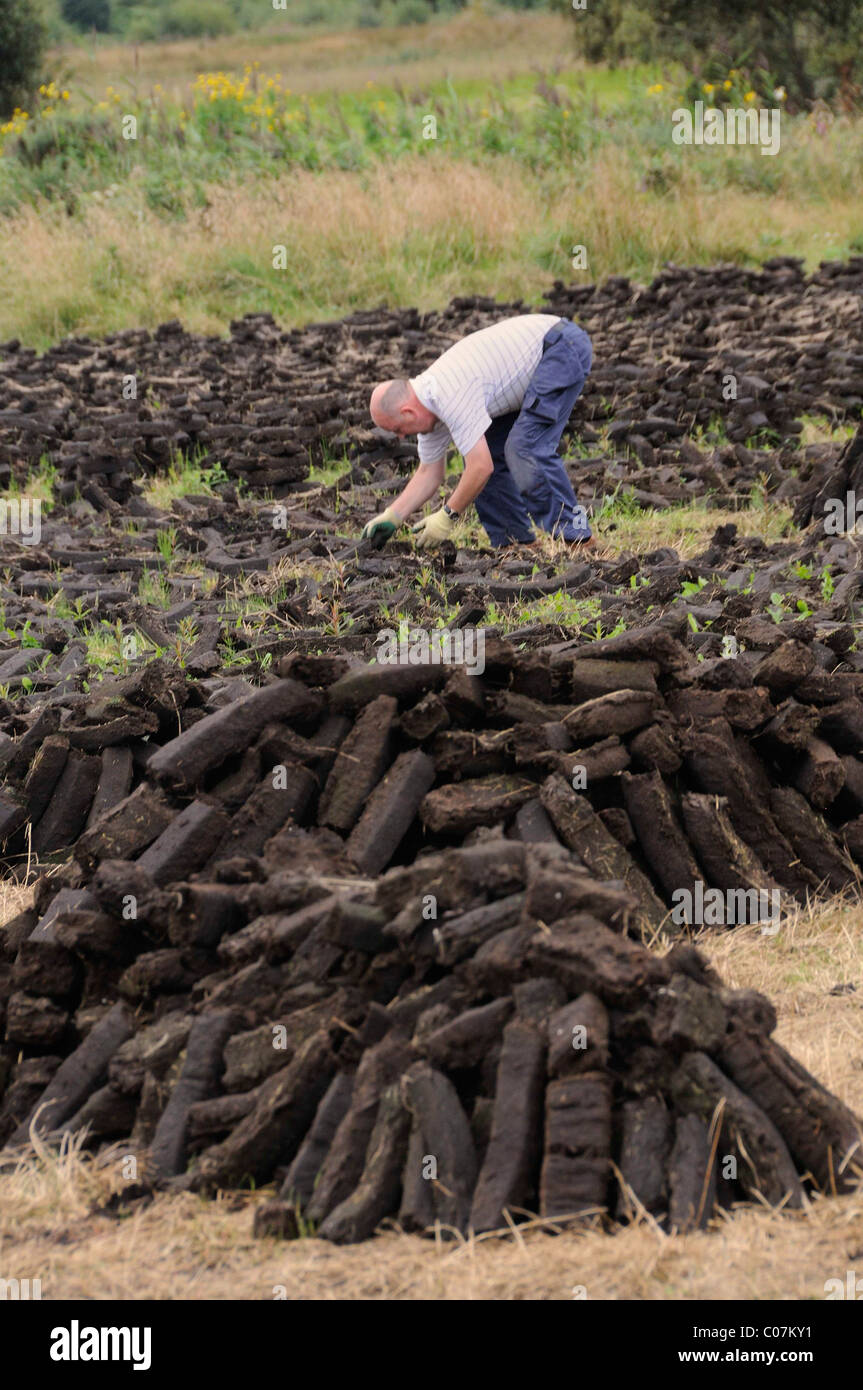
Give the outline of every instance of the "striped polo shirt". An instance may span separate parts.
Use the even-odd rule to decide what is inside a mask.
[[[543,339],[552,327],[561,321],[558,315],[531,314],[504,320],[468,335],[448,349],[425,371],[409,381],[420,402],[436,416],[439,422],[430,432],[417,435],[420,463],[432,463],[444,458],[451,441],[462,455],[466,454],[487,431],[493,418],[520,409],[529,382],[541,359]]]

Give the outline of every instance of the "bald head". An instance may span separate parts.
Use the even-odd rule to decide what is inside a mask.
[[[437,418],[420,402],[409,381],[405,379],[395,379],[378,384],[373,390],[370,401],[370,413],[375,424],[400,436],[429,432],[437,422]]]

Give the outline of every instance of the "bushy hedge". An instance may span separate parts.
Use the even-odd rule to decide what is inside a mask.
[[[42,19],[30,0],[0,0],[0,119],[10,117],[17,106],[24,106],[39,84],[42,74],[42,67],[46,36]]]
[[[179,0],[166,9],[162,27],[163,34],[167,37],[213,37],[234,32],[237,26],[235,14],[229,5],[220,0]]]
[[[588,60],[618,63],[626,59],[657,62],[679,60],[710,78],[715,71],[742,68],[762,76],[761,87],[782,86],[793,104],[842,94],[850,101],[859,96],[854,87],[863,80],[863,0],[712,0],[708,6],[701,0],[604,0],[600,5],[588,0],[584,9],[572,9],[571,0],[555,0],[556,7],[572,14],[576,44]]]
[[[85,31],[109,32],[111,25],[111,7],[110,0],[62,0],[62,15],[65,21],[76,28]]]

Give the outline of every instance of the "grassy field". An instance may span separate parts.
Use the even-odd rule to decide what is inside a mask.
[[[223,332],[232,316],[265,309],[289,325],[379,303],[440,306],[453,295],[478,292],[535,301],[553,278],[595,280],[616,272],[647,280],[665,261],[756,263],[774,254],[801,254],[809,265],[863,250],[863,222],[856,175],[863,162],[863,121],[822,111],[783,119],[781,152],[766,159],[756,147],[699,149],[671,144],[671,117],[685,74],[585,67],[574,58],[567,19],[534,12],[468,13],[420,28],[318,34],[286,31],[282,45],[260,36],[169,45],[79,48],[55,55],[57,81],[0,138],[0,338],[14,336],[41,349],[69,332],[99,333],[179,317],[197,331]],[[728,99],[748,100],[746,74],[737,74]],[[587,268],[572,270],[575,245],[587,248]],[[274,247],[286,247],[286,266],[274,269]],[[137,124],[131,138],[122,122],[131,116]]]
[[[346,30],[342,32],[318,31],[277,19],[265,30],[211,39],[189,39],[165,43],[80,45],[54,53],[58,73],[85,96],[98,101],[108,85],[146,94],[158,83],[169,96],[180,101],[200,71],[242,71],[245,65],[260,61],[269,71],[281,73],[287,86],[299,93],[362,91],[367,81],[391,88],[395,82],[420,88],[440,83],[444,72],[470,90],[510,76],[530,77],[532,70],[547,70],[572,59],[572,26],[567,17],[542,11],[497,11],[494,15],[468,10],[424,25]],[[626,85],[625,73],[610,74],[597,84],[612,99]]]
[[[847,249],[858,233],[859,208],[840,199],[812,209],[791,196],[760,200],[757,218],[752,198],[742,192],[693,198],[693,218],[682,218],[676,201],[655,197],[636,204],[631,175],[610,161],[597,164],[589,188],[569,184],[550,187],[504,160],[478,167],[444,159],[405,158],[396,166],[380,166],[366,173],[297,172],[256,184],[209,186],[204,207],[191,208],[179,224],[158,215],[135,193],[94,203],[71,220],[60,207],[25,208],[11,220],[0,255],[0,338],[17,337],[41,350],[69,333],[100,334],[133,325],[151,327],[177,316],[192,330],[219,333],[241,313],[269,311],[286,327],[380,303],[436,309],[457,294],[481,293],[536,302],[553,279],[588,279],[587,273],[570,271],[570,248],[575,242],[589,247],[590,279],[625,269],[646,278],[665,260],[691,264],[807,251],[813,263],[831,246]],[[272,269],[273,246],[289,248],[285,269]]]

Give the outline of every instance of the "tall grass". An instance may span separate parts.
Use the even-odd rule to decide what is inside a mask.
[[[130,184],[142,188],[149,207],[166,215],[183,216],[189,193],[200,203],[207,184],[226,177],[263,178],[293,169],[354,171],[410,156],[418,158],[441,154],[478,163],[505,157],[562,181],[586,177],[598,156],[624,162],[640,177],[639,189],[674,195],[694,168],[705,188],[816,198],[855,195],[863,159],[863,122],[823,110],[783,119],[781,153],[767,159],[758,147],[692,147],[672,142],[672,112],[682,103],[681,86],[628,84],[613,106],[601,105],[590,83],[575,76],[540,76],[528,86],[518,77],[470,93],[444,81],[432,90],[382,89],[370,81],[362,92],[315,98],[295,93],[280,74],[266,74],[256,60],[237,75],[222,70],[199,74],[181,100],[171,99],[158,85],[146,97],[108,87],[99,102],[76,102],[68,89],[54,83],[42,88],[32,112],[20,112],[0,129],[0,213],[8,213],[28,202],[58,201],[71,215],[105,194],[113,195]],[[732,106],[743,103],[746,78],[723,97]]]
[[[0,339],[14,336],[39,349],[72,332],[102,333],[133,325],[150,327],[176,316],[197,332],[224,332],[230,319],[245,312],[271,311],[281,322],[295,324],[379,303],[438,307],[455,294],[478,293],[536,301],[553,278],[593,280],[621,271],[646,280],[667,260],[685,263],[752,261],[778,253],[805,255],[812,264],[860,244],[860,207],[854,199],[807,200],[785,193],[769,198],[738,189],[711,190],[697,164],[688,166],[673,198],[657,192],[639,193],[639,174],[624,163],[597,157],[577,181],[527,171],[511,158],[478,164],[438,156],[409,158],[361,172],[296,172],[271,180],[210,185],[200,206],[189,196],[182,221],[159,217],[136,184],[70,218],[59,206],[26,207],[6,221],[0,251]],[[572,244],[588,247],[588,270],[572,272]],[[286,269],[273,269],[273,246],[286,247]]]

